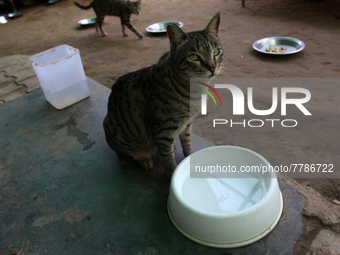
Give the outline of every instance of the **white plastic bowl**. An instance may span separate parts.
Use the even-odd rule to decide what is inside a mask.
[[[196,166],[200,166],[203,170],[205,166],[235,166],[240,170],[251,169],[252,166],[256,166],[269,169],[270,165],[267,160],[260,155],[250,150],[241,147],[231,146],[215,146],[198,151],[185,158],[177,167],[172,177],[168,201],[168,211],[170,218],[177,229],[188,238],[203,245],[219,248],[232,248],[244,246],[255,242],[267,235],[276,225],[281,217],[283,206],[283,201],[276,177],[275,172],[258,173],[244,172],[236,175],[225,173],[218,175],[208,173],[202,174],[202,178],[190,178],[190,164],[193,172]]]

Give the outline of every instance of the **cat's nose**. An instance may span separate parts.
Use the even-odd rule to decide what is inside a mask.
[[[216,69],[215,65],[214,67],[211,67],[207,69],[210,71],[213,75]]]

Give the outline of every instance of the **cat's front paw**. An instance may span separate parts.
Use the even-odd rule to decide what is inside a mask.
[[[189,156],[191,153],[191,149],[190,145],[186,146],[185,146],[182,148],[183,154],[185,157]]]
[[[183,150],[183,155],[186,157],[190,155],[190,149],[186,150]]]

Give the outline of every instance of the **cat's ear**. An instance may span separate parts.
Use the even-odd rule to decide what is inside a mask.
[[[175,23],[173,23],[167,26],[167,33],[170,40],[171,49],[176,49],[179,44],[184,40],[188,38],[187,34]]]
[[[218,32],[220,23],[220,12],[218,12],[211,20],[205,29],[205,30],[208,34],[212,34],[213,35],[218,36]]]

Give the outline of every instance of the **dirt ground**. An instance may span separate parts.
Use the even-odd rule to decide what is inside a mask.
[[[140,39],[128,30],[129,37],[123,37],[119,18],[106,16],[104,30],[109,34],[106,38],[95,32],[95,27],[82,28],[77,25],[78,20],[95,16],[92,10],[85,11],[74,6],[73,1],[63,0],[53,5],[40,4],[32,7],[25,7],[18,5],[18,9],[24,12],[23,16],[0,26],[0,57],[16,54],[32,55],[62,44],[67,44],[79,49],[87,76],[110,88],[119,76],[155,63],[161,55],[169,49],[167,34],[149,34],[144,29],[149,25],[161,21],[178,20],[184,23],[183,30],[188,31],[203,29],[215,13],[221,12],[220,38],[223,44],[225,55],[224,71],[218,77],[233,78],[340,78],[340,5],[338,0],[246,0],[246,8],[242,8],[241,0],[196,0],[189,1],[169,0],[165,1],[149,0],[142,0],[142,13],[138,16],[132,15],[131,22],[144,37]],[[256,53],[251,46],[257,40],[269,36],[285,36],[298,38],[306,43],[306,48],[301,52],[292,56],[276,57]],[[309,179],[295,179],[307,195],[309,186],[321,193],[326,201],[340,200],[340,179],[327,178],[323,179],[307,178]],[[227,136],[225,130],[213,133],[197,129],[196,133],[205,139],[215,144],[228,143],[247,147],[247,137],[243,134],[232,135],[224,140],[220,138]],[[333,103],[328,105],[331,116],[339,117],[339,108],[337,91],[323,90],[322,88],[317,91],[322,99],[334,96]],[[334,149],[328,147],[329,156],[339,151],[338,144]],[[322,135],[315,132],[312,138],[321,143]],[[339,126],[332,126],[332,134],[339,135]],[[83,4],[88,4],[90,0],[77,0]],[[0,10],[5,13],[8,8]],[[291,154],[295,153],[292,148]]]

